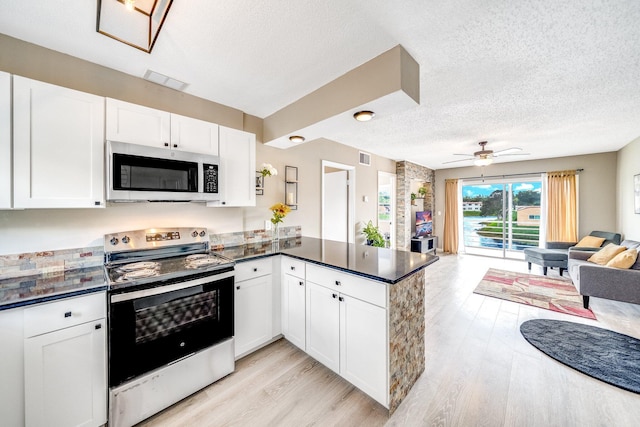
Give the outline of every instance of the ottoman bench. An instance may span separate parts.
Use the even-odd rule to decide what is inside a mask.
[[[531,263],[542,266],[544,275],[547,276],[547,267],[558,267],[560,276],[562,276],[565,269],[567,269],[568,255],[568,249],[531,248],[524,249],[525,259],[528,263],[528,269],[531,270]]]

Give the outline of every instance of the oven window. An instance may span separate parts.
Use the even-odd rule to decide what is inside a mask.
[[[191,162],[126,155],[115,153],[114,158],[113,186],[115,190],[152,191],[166,191],[197,192],[198,186],[198,166],[197,162]]]
[[[135,319],[135,338],[136,344],[140,344],[178,333],[202,321],[217,321],[218,315],[218,308],[219,290],[214,290],[204,293],[201,286],[184,292],[190,294],[177,297],[174,293],[167,301],[168,296],[160,295],[139,300],[134,303]]]

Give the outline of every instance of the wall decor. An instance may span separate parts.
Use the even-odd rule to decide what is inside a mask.
[[[638,174],[634,176],[634,198],[635,214],[640,214],[640,174]]]
[[[264,195],[264,177],[260,171],[256,171],[256,195]]]
[[[290,209],[294,210],[298,210],[298,168],[293,166],[285,166],[285,203]]]

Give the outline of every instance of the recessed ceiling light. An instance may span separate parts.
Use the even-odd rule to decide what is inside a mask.
[[[289,137],[289,140],[293,143],[301,143],[305,141],[305,138],[302,136],[297,135],[293,135]]]
[[[365,111],[359,111],[354,114],[354,118],[358,121],[364,122],[367,121],[371,120],[375,115],[375,113],[371,111],[363,110]]]

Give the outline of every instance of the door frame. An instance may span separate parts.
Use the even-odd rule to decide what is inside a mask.
[[[325,213],[325,168],[328,167],[344,170],[348,172],[347,189],[348,200],[347,207],[347,227],[348,231],[347,236],[348,243],[355,243],[355,196],[356,170],[355,166],[348,165],[330,161],[322,160],[321,175],[322,186],[321,187],[321,236],[324,240],[325,232],[325,227],[324,223]]]
[[[389,244],[391,249],[395,249],[396,245],[396,236],[397,232],[396,225],[396,205],[397,183],[397,174],[389,172],[382,171],[378,171],[377,193],[376,206],[376,225],[379,226],[378,213],[380,186],[381,177],[385,176],[391,179],[391,186],[390,215],[391,215],[390,220],[391,225],[390,228],[390,239]]]

